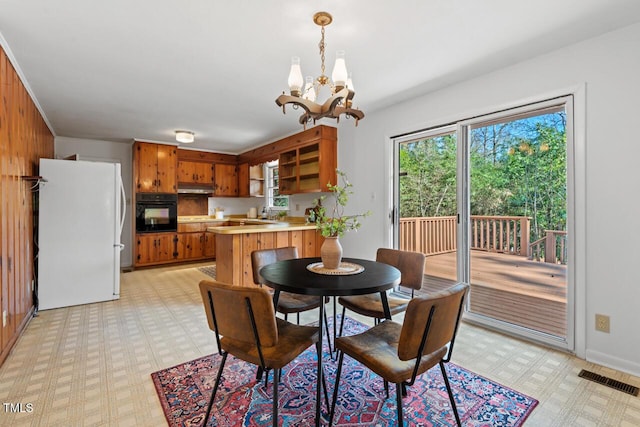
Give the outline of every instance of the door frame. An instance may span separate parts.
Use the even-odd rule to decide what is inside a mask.
[[[566,336],[562,338],[471,312],[468,301],[464,318],[475,323],[568,351],[575,351],[575,246],[574,242],[575,232],[575,187],[574,166],[575,162],[573,96],[567,95],[472,118],[458,122],[458,177],[458,204],[460,211],[458,263],[459,273],[459,280],[469,283],[471,278],[470,255],[470,177],[471,170],[469,154],[470,148],[470,131],[473,126],[511,118],[531,116],[540,111],[562,106],[566,114],[566,144],[567,168],[566,173],[567,187],[566,192],[567,202],[567,230],[569,238],[567,242],[567,268]],[[460,242],[461,237],[466,235],[466,242]]]
[[[586,220],[586,84],[580,84],[576,86],[498,108],[486,108],[484,114],[480,112],[442,126],[435,126],[423,131],[407,132],[387,138],[391,146],[390,155],[390,179],[389,217],[391,228],[389,237],[395,248],[399,247],[399,185],[397,169],[400,142],[418,138],[422,134],[427,135],[435,129],[450,126],[456,126],[458,153],[457,174],[466,178],[457,180],[459,218],[458,229],[458,248],[464,248],[458,251],[458,281],[468,283],[470,278],[469,259],[470,229],[469,158],[467,149],[460,150],[468,145],[468,138],[463,130],[464,126],[496,114],[510,115],[520,109],[525,110],[548,103],[564,103],[567,116],[566,136],[567,140],[567,228],[570,238],[568,246],[567,287],[567,335],[564,343],[545,334],[532,332],[521,327],[504,328],[504,322],[484,322],[466,311],[463,318],[510,334],[574,353],[584,359],[586,347]]]

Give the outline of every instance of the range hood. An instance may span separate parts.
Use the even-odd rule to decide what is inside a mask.
[[[177,192],[180,194],[213,194],[214,190],[212,186],[198,185],[185,185],[179,184]]]

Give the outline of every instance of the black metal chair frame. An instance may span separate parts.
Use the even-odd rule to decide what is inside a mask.
[[[399,425],[404,425],[403,413],[402,396],[406,395],[406,391],[405,387],[412,386],[415,382],[420,364],[424,347],[426,343],[431,324],[435,311],[435,306],[432,306],[429,315],[425,328],[423,332],[421,342],[417,354],[415,366],[410,380],[401,382],[396,384],[397,416]],[[450,361],[452,352],[454,345],[456,333],[450,342],[446,357],[445,357],[438,362],[442,374],[458,427],[461,427],[461,423],[455,402],[454,396],[446,372],[444,364]],[[338,369],[336,375],[334,390],[331,406],[330,415],[330,421],[329,425],[332,426],[342,368],[343,366],[344,352],[338,350],[339,356]],[[461,313],[464,305],[464,296],[460,303],[459,309],[454,331],[457,331],[461,317]],[[387,397],[389,397],[387,381],[385,379],[385,386]]]
[[[229,353],[222,350],[218,331],[217,320],[214,308],[212,295],[209,292],[209,304],[214,325],[216,342],[219,353],[222,357],[214,385],[205,416],[201,427],[205,427],[209,418],[220,382],[223,370]],[[249,298],[245,298],[246,306],[251,322],[254,338],[260,361],[260,369],[266,373],[265,390],[268,384],[267,380],[270,369],[266,365],[264,359],[256,322],[252,306]],[[280,381],[281,369],[273,369],[274,373],[273,386],[273,400],[272,411],[273,427],[278,427],[278,386]],[[327,389],[325,375],[323,375],[323,382],[326,406],[329,406]],[[315,343],[316,349],[317,357],[322,357],[322,342]]]

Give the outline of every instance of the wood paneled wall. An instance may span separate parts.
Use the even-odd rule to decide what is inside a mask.
[[[32,281],[34,277],[34,199],[32,189],[34,182],[24,177],[34,176],[38,174],[39,159],[43,157],[52,158],[54,154],[54,138],[4,51],[0,45],[0,161],[1,171],[0,194],[1,206],[0,210],[1,270],[2,285],[0,289],[1,310],[0,315],[0,365],[5,360],[11,348],[31,317],[34,306],[32,291]]]

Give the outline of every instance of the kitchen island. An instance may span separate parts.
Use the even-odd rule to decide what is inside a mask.
[[[307,224],[303,218],[287,218],[283,221],[272,221],[234,218],[225,225],[207,227],[207,232],[216,233],[216,279],[222,282],[240,286],[255,286],[253,279],[251,260],[251,252],[255,250],[281,247],[294,246],[298,248],[299,257],[320,257],[320,249],[323,239],[314,224]]]

